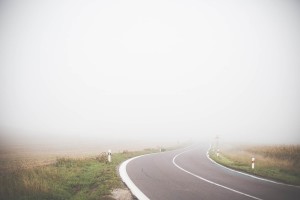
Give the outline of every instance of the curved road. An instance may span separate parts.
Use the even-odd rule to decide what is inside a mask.
[[[121,165],[120,169],[120,173],[123,180],[129,187],[133,193],[140,199],[163,200],[180,200],[184,199],[188,200],[211,199],[215,200],[220,199],[236,200],[243,199],[261,199],[265,200],[288,199],[300,199],[300,187],[292,186],[270,182],[258,179],[233,171],[227,169],[212,162],[206,155],[208,147],[207,145],[199,145],[178,150],[155,154],[148,155],[139,157],[129,160]]]

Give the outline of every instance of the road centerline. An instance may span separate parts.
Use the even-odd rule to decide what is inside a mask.
[[[258,200],[262,200],[262,199],[248,194],[244,193],[228,187],[217,183],[210,180],[204,178],[189,171],[185,169],[180,166],[175,162],[176,158],[183,154],[193,150],[196,148],[192,148],[192,149],[187,150],[180,153],[174,156],[172,161],[175,166],[179,169],[199,179],[209,183],[216,186],[226,189],[231,191],[248,197],[254,199]]]

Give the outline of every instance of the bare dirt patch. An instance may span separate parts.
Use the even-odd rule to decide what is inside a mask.
[[[130,191],[128,189],[124,189],[118,188],[119,189],[114,189],[112,192],[112,196],[111,194],[112,198],[113,198],[117,200],[133,200],[133,198]]]

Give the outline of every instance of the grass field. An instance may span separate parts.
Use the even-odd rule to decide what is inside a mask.
[[[0,199],[4,199],[8,200],[13,199],[25,200],[42,199],[56,200],[63,199],[72,199],[76,200],[85,199],[95,200],[104,199],[113,199],[110,195],[112,190],[118,188],[124,188],[117,171],[117,166],[123,161],[127,159],[138,155],[150,153],[159,151],[156,149],[146,149],[143,151],[117,153],[112,155],[112,163],[107,163],[105,158],[100,156],[77,158],[70,158],[66,157],[58,158],[50,164],[36,166],[32,166],[29,161],[26,168],[26,163],[18,164],[14,161],[11,168],[2,168],[0,174]],[[1,160],[2,164],[6,162],[5,167],[9,165],[8,161]]]
[[[225,166],[252,174],[263,177],[282,182],[296,185],[300,185],[300,145],[262,145],[258,146],[237,146],[228,148],[221,149],[219,158],[217,156],[215,150],[211,149],[209,153],[211,158],[217,162]],[[251,159],[253,156],[255,159],[255,167],[253,170],[251,167]]]

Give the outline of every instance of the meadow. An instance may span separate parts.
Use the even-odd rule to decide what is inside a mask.
[[[300,145],[245,145],[243,146],[233,146],[221,148],[220,151],[219,157],[217,157],[216,148],[212,148],[209,153],[210,157],[217,162],[225,166],[241,171],[258,176],[289,184],[300,185]],[[255,159],[255,167],[253,170],[251,167],[251,160],[253,156]]]
[[[111,163],[107,163],[107,156],[103,154],[101,155],[77,158],[65,157],[56,158],[55,160],[49,159],[50,163],[34,164],[30,160],[22,161],[4,159],[0,160],[1,167],[0,178],[0,199],[4,199],[8,200],[12,199],[25,200],[44,199],[55,200],[70,199],[79,200],[88,199],[92,200],[107,199],[105,200],[113,199],[111,193],[113,189],[121,188],[125,188],[124,184],[121,181],[117,169],[120,163],[127,159],[135,156],[159,151],[156,149],[146,149],[142,151],[135,151],[133,152],[125,151],[113,154]]]

